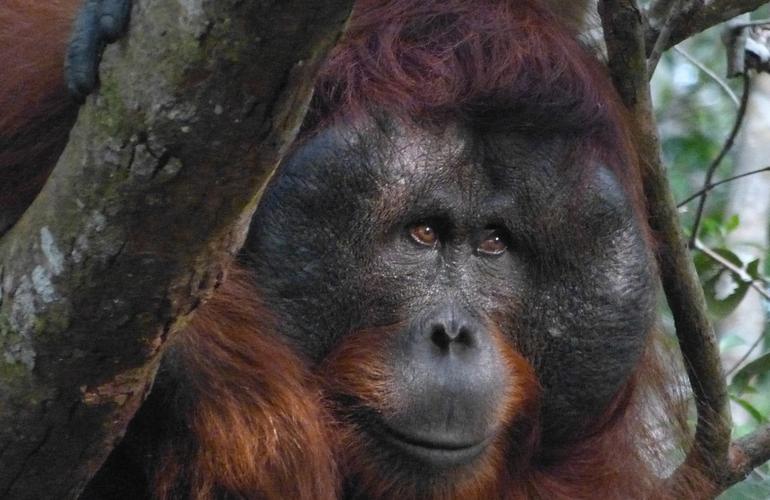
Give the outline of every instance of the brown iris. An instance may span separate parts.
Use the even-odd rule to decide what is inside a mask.
[[[480,254],[492,256],[500,255],[506,251],[507,245],[505,241],[497,230],[489,232],[480,243],[477,250]]]
[[[437,244],[438,238],[436,230],[428,224],[422,223],[421,224],[417,224],[411,227],[409,231],[413,240],[422,245],[429,247],[433,247]]]

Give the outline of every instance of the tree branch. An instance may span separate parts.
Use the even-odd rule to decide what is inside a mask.
[[[738,439],[731,445],[730,452],[730,467],[728,475],[726,479],[728,486],[736,483],[746,478],[751,471],[757,467],[770,460],[770,424],[767,424],[746,436]]]
[[[764,331],[755,339],[746,351],[730,368],[726,370],[725,374],[728,378],[736,371],[746,362],[760,345],[762,345],[765,338]],[[757,284],[752,282],[751,286],[758,291],[762,288],[757,288]]]
[[[220,279],[227,260],[238,251],[260,191],[293,138],[303,118],[317,69],[343,27],[352,0],[259,2],[179,0],[135,0],[129,38],[107,48],[102,64],[101,91],[83,107],[66,149],[43,191],[21,220],[0,241],[0,415],[0,498],[74,498],[99,466],[148,392],[163,344]]]
[[[649,78],[651,78],[663,53],[667,49],[669,40],[674,26],[673,20],[677,17],[684,7],[686,0],[675,0],[672,2],[666,2],[668,8],[667,13],[659,31],[658,36],[649,54],[647,70]]]
[[[623,100],[631,112],[630,124],[637,143],[639,159],[646,175],[644,186],[649,208],[651,228],[659,235],[661,246],[658,255],[661,279],[674,320],[689,379],[695,396],[698,418],[694,445],[685,460],[685,466],[698,468],[720,485],[726,467],[730,435],[730,419],[726,387],[722,374],[718,348],[713,328],[707,316],[705,298],[688,251],[679,223],[677,210],[660,157],[660,147],[652,109],[648,78],[644,37],[644,21],[638,8],[633,0],[602,0],[600,4],[600,12],[607,42],[610,72]],[[676,482],[678,474],[674,473],[672,481]]]
[[[665,48],[669,48],[692,36],[709,28],[733,18],[741,14],[755,10],[766,3],[766,0],[702,0],[689,2],[671,21],[671,32]],[[644,37],[647,55],[651,53],[660,36],[660,32],[664,24],[662,21],[647,27]]]

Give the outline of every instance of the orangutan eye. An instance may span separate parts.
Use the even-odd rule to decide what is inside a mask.
[[[432,248],[435,247],[438,242],[438,235],[436,230],[430,225],[426,223],[421,223],[411,226],[408,232],[413,240],[421,245]]]
[[[477,249],[478,253],[487,256],[497,256],[503,254],[507,249],[507,244],[503,236],[499,230],[489,230],[484,236]]]

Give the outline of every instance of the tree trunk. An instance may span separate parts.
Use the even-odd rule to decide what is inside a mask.
[[[102,64],[101,89],[82,109],[67,146],[47,184],[23,218],[0,242],[0,498],[74,498],[101,464],[149,390],[164,343],[220,280],[227,261],[238,251],[260,191],[300,126],[319,65],[339,34],[350,11],[351,0],[258,2],[189,0],[135,0],[129,37],[107,48]]]

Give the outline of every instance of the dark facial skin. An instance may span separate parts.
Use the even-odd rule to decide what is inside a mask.
[[[270,186],[255,217],[245,255],[257,272],[267,305],[282,319],[285,334],[296,348],[318,363],[351,332],[397,324],[400,332],[389,342],[388,361],[398,410],[384,415],[374,412],[373,436],[407,459],[437,469],[471,461],[501,429],[493,417],[505,390],[504,363],[490,331],[496,327],[534,367],[542,389],[541,416],[545,444],[577,436],[586,422],[604,410],[630,375],[654,320],[654,288],[647,248],[623,189],[609,170],[571,154],[572,139],[511,133],[476,133],[457,123],[435,132],[390,121],[326,130],[305,142],[289,157]]]

